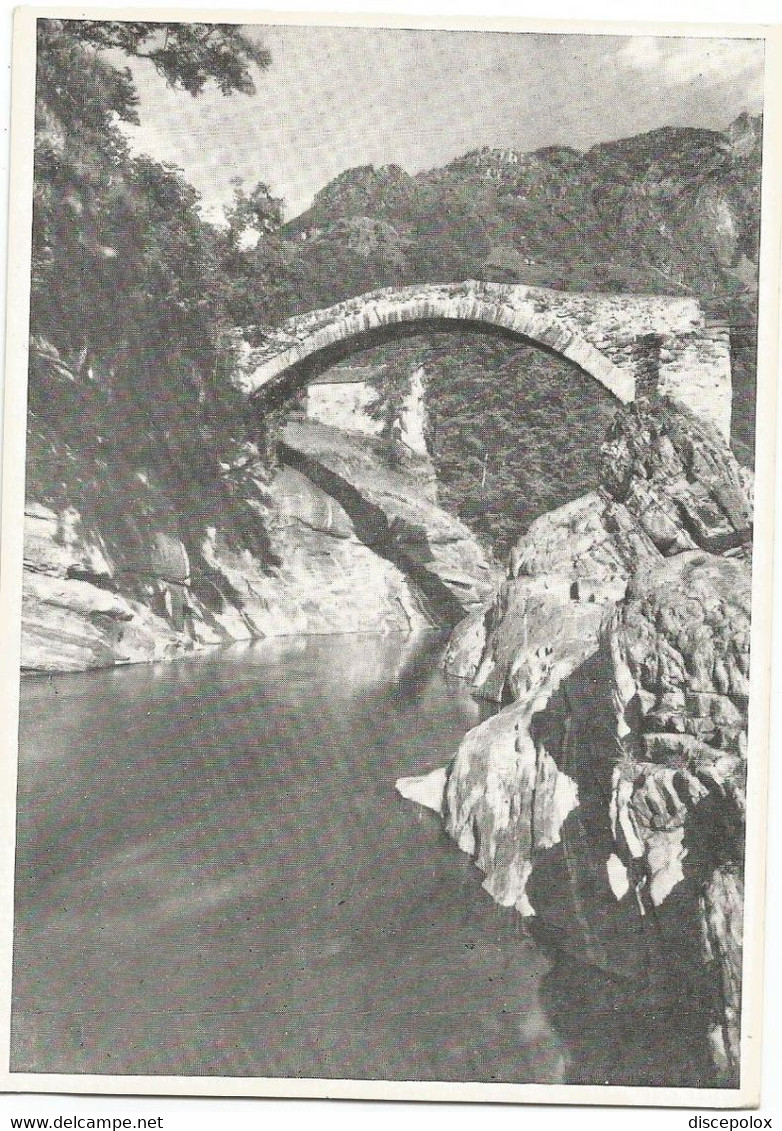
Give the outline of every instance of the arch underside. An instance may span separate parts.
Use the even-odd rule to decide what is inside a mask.
[[[481,301],[473,295],[451,297],[419,298],[404,302],[370,301],[354,312],[328,320],[329,311],[316,312],[321,318],[308,334],[301,334],[300,319],[293,319],[279,331],[280,348],[260,364],[249,378],[248,391],[251,396],[312,356],[353,338],[360,338],[382,329],[404,324],[450,322],[500,329],[529,341],[568,359],[601,384],[622,403],[630,403],[635,397],[635,381],[633,372],[618,366],[585,339],[551,314],[522,311],[506,305]],[[285,345],[292,337],[297,338],[291,345]]]

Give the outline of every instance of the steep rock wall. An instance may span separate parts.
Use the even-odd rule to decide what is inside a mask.
[[[33,501],[27,504],[23,592],[22,665],[27,670],[79,670],[122,663],[170,659],[209,645],[299,633],[408,632],[429,624],[404,574],[361,542],[343,509],[297,471],[284,467],[251,501],[269,533],[273,566],[243,545],[230,525],[207,527],[197,549],[198,575],[191,574],[184,535],[150,530],[134,547],[140,569],[131,576],[118,566],[101,533],[85,525],[74,508],[58,513]],[[184,566],[177,577],[171,575],[157,550],[162,542]]]
[[[499,712],[467,735],[447,770],[425,783],[401,779],[400,792],[440,808],[449,833],[485,873],[484,887],[500,903],[541,918],[578,960],[629,979],[650,1009],[667,1007],[694,1017],[711,1052],[715,1083],[735,1083],[738,1074],[744,811],[749,651],[751,500],[748,484],[718,433],[666,399],[634,406],[619,417],[603,449],[602,489],[537,521],[517,546],[493,604],[457,627],[445,658],[447,670],[472,680],[477,692],[501,705]]]
[[[25,518],[22,647],[22,668],[41,671],[70,670],[173,658],[210,645],[281,635],[413,631],[434,624],[451,625],[487,596],[495,576],[470,532],[437,506],[434,473],[426,457],[411,457],[415,466],[389,466],[387,447],[326,428],[320,461],[289,463],[270,475],[253,444],[238,444],[216,465],[219,485],[206,478],[183,488],[160,472],[167,463],[120,449],[103,435],[86,435],[81,420],[95,395],[46,355],[47,394],[76,419],[74,428],[57,430],[52,417],[32,412],[28,444],[28,497]],[[307,450],[314,451],[319,430],[298,432]]]
[[[465,612],[482,607],[495,585],[498,573],[467,526],[436,504],[437,486],[433,468],[429,459],[398,443],[391,445],[395,467],[389,467],[383,443],[360,440],[324,425],[291,423],[282,432],[282,449],[287,459],[342,504],[351,516],[366,545],[397,566],[412,579],[429,604],[434,622],[455,624]]]

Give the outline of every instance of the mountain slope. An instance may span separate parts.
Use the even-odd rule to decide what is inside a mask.
[[[761,120],[743,114],[726,132],[668,127],[627,139],[600,144],[584,154],[566,147],[549,147],[530,153],[487,148],[469,153],[442,168],[411,176],[395,165],[376,169],[370,166],[345,171],[318,193],[311,208],[287,225],[285,233],[317,247],[364,219],[392,228],[405,252],[404,274],[442,259],[460,260],[463,272],[482,264],[487,275],[513,275],[524,282],[555,282],[551,271],[565,270],[558,283],[568,286],[568,268],[573,286],[659,291],[686,290],[723,297],[753,290],[744,259],[757,263]],[[363,251],[369,265],[383,240]],[[435,247],[415,246],[426,237],[434,238]],[[587,266],[592,272],[591,281],[581,276]]]

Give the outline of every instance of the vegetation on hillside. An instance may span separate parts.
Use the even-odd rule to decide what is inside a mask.
[[[233,254],[233,228],[223,232],[202,220],[198,195],[179,170],[130,153],[119,124],[137,120],[137,95],[130,70],[116,63],[122,56],[144,58],[184,97],[196,96],[211,82],[224,92],[253,93],[252,69],[268,65],[269,55],[232,25],[162,24],[41,19],[38,24],[29,401],[28,486],[38,499],[60,507],[71,503],[106,529],[119,516],[133,525],[177,519],[197,531],[234,506],[232,481],[224,471],[238,447],[258,433],[229,377],[236,360],[236,334],[226,299],[225,266]],[[260,191],[237,201],[237,224],[255,223],[260,207]],[[262,530],[247,544],[264,546]]]
[[[429,329],[413,336],[403,335],[360,352],[355,363],[372,368],[380,395],[375,411],[384,422],[392,420],[408,388],[410,373],[422,366],[425,374],[427,414],[427,442],[437,470],[440,503],[460,517],[501,559],[535,518],[598,485],[598,461],[595,457],[617,408],[617,402],[600,384],[565,359],[505,334],[466,329]]]
[[[301,260],[320,256],[324,245],[333,249],[335,233],[370,222],[383,226],[384,242],[394,239],[399,252],[394,267],[399,277],[411,282],[458,265],[456,275],[579,289],[695,294],[728,312],[737,306],[749,311],[755,290],[758,246],[761,121],[742,115],[726,133],[701,129],[668,128],[596,146],[585,154],[563,147],[549,147],[531,153],[485,149],[467,154],[443,168],[411,176],[396,166],[347,170],[318,193],[311,208],[288,224],[283,233],[299,240]],[[370,275],[378,265],[382,240],[363,249]]]

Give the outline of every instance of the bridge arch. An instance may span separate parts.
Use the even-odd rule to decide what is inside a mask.
[[[314,355],[337,345],[389,327],[414,323],[453,322],[502,329],[567,358],[609,390],[621,403],[628,403],[635,398],[635,380],[633,372],[620,367],[552,311],[535,309],[533,304],[510,305],[503,294],[484,293],[493,285],[487,283],[481,288],[462,284],[453,286],[421,287],[375,291],[326,309],[294,317],[273,332],[261,348],[254,350],[242,386],[251,396],[280,379],[286,372]]]
[[[732,389],[729,333],[726,327],[708,323],[697,299],[660,295],[612,294],[563,292],[545,288],[469,280],[451,284],[425,284],[372,291],[326,308],[295,316],[277,328],[266,331],[262,346],[248,349],[236,384],[250,397],[284,382],[284,375],[314,355],[345,342],[394,326],[454,322],[503,330],[563,356],[602,385],[621,403],[631,403],[638,392],[658,392],[676,397],[703,419],[710,421],[728,439],[730,435]]]

